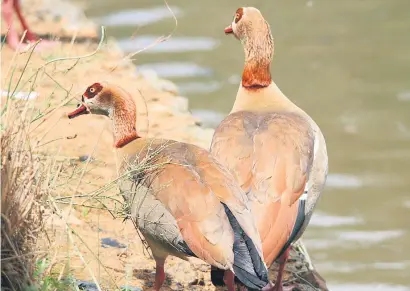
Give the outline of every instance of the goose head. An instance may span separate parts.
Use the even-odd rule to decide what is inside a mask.
[[[238,39],[244,42],[250,39],[265,38],[272,39],[271,32],[269,25],[262,15],[260,11],[253,7],[239,7],[236,11],[231,24],[224,30],[225,34],[232,34]]]
[[[266,21],[259,10],[253,7],[241,7],[236,10],[232,23],[227,27],[225,29],[225,34],[233,34],[236,38],[240,40],[243,46],[245,54],[245,65],[242,77],[242,86],[250,90],[257,90],[268,86],[271,82],[270,68],[269,67],[272,60],[274,49],[274,43],[269,24]]]
[[[78,105],[77,109],[68,114],[68,118],[72,119],[82,115],[91,113],[94,114],[107,116],[112,120],[113,124],[114,146],[120,148],[139,137],[136,131],[136,121],[137,111],[135,102],[131,95],[121,87],[105,82],[96,82],[89,86],[82,95],[81,99],[82,103]]]
[[[116,92],[112,90],[114,86],[105,82],[96,82],[89,86],[83,94],[82,93],[81,99],[82,103],[78,105],[76,110],[68,114],[68,118],[72,119],[81,115],[86,114],[92,113],[93,114],[104,115],[108,117],[113,118],[114,109],[117,107],[121,107],[124,106],[124,98]],[[127,100],[130,105],[134,104],[132,98],[129,100]]]

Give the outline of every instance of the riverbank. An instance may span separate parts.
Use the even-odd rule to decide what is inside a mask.
[[[39,34],[60,36],[62,41],[50,51],[17,54],[5,46],[2,50],[2,90],[15,87],[17,92],[34,92],[30,101],[38,112],[30,131],[36,154],[51,157],[54,162],[55,178],[50,182],[55,194],[48,200],[54,208],[45,210],[47,217],[46,226],[48,239],[42,238],[38,243],[38,251],[45,251],[51,273],[58,279],[69,277],[81,280],[98,282],[103,290],[114,290],[121,286],[127,285],[150,291],[154,280],[155,263],[148,255],[133,225],[118,218],[114,219],[108,211],[95,209],[103,204],[114,210],[116,205],[111,198],[119,194],[117,189],[112,187],[96,194],[116,177],[111,135],[107,129],[107,119],[98,115],[70,120],[65,115],[76,107],[78,98],[87,86],[97,81],[105,80],[120,85],[133,94],[140,109],[138,130],[142,136],[167,138],[195,144],[208,149],[214,130],[201,126],[201,121],[196,119],[190,114],[188,100],[178,94],[178,88],[170,81],[159,79],[152,71],[136,75],[135,65],[120,50],[113,39],[107,38],[100,47],[98,29],[71,2],[42,0],[28,0],[23,3],[23,9],[34,29]],[[170,256],[166,265],[167,280],[163,290],[215,290],[210,281],[209,266],[199,261],[195,265],[195,271],[189,263]],[[292,252],[285,280],[297,283],[301,290],[316,290],[311,285],[318,287],[318,280],[301,248],[297,246]],[[76,38],[82,38],[81,44],[76,42]],[[272,278],[276,277],[273,265]],[[119,213],[113,211],[114,216]]]

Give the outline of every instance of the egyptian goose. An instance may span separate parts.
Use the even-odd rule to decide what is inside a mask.
[[[147,170],[137,174],[129,174],[120,187],[123,195],[130,204],[133,217],[137,217],[137,225],[150,246],[156,263],[155,290],[159,290],[165,280],[164,263],[169,254],[187,260],[190,256],[199,258],[214,266],[226,271],[224,279],[230,291],[234,291],[234,274],[247,287],[259,290],[269,290],[274,287],[268,282],[268,270],[263,262],[262,247],[258,232],[249,207],[246,195],[226,168],[214,159],[208,151],[194,145],[170,140],[141,138],[136,132],[136,118],[137,114],[136,103],[130,94],[118,86],[104,82],[100,82],[90,85],[82,96],[82,104],[74,111],[68,114],[68,118],[74,118],[83,114],[92,113],[108,116],[112,120],[113,126],[114,147],[120,151],[124,161],[118,169],[120,173],[131,173],[134,165],[143,160],[147,162],[153,156],[152,164],[162,165],[153,173]],[[139,184],[145,191],[141,192],[135,191],[135,184]]]
[[[24,31],[26,31],[25,40],[32,43],[39,40],[38,36],[32,32],[22,14],[20,4],[20,0],[2,0],[2,15],[4,19],[9,30],[7,36],[6,40],[8,45],[14,50],[19,50],[20,39],[13,23],[13,10],[15,11]],[[58,42],[42,40],[36,47],[36,50],[41,50],[46,47],[53,47]]]
[[[230,170],[252,202],[252,209],[262,241],[264,260],[268,267],[277,259],[280,264],[279,271],[274,290],[282,290],[282,275],[289,252],[290,244],[301,236],[308,224],[325,184],[328,170],[328,160],[325,139],[320,129],[310,116],[288,99],[271,79],[270,66],[274,49],[274,44],[269,25],[258,9],[251,7],[237,8],[232,24],[225,29],[225,34],[232,34],[241,41],[245,52],[245,63],[242,75],[242,80],[231,112],[219,125],[214,134],[211,146],[211,153]],[[220,271],[213,269],[212,274],[214,284],[218,282],[218,278]]]

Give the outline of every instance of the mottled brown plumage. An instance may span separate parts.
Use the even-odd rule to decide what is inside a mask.
[[[164,279],[164,263],[167,256],[172,255],[185,259],[191,256],[196,256],[212,265],[227,271],[228,284],[229,290],[233,290],[233,277],[228,275],[235,270],[239,280],[251,287],[254,281],[262,289],[266,284],[266,291],[269,287],[266,266],[263,262],[262,246],[257,229],[248,204],[247,196],[227,169],[222,166],[208,151],[193,145],[169,140],[140,138],[136,132],[136,105],[131,95],[120,87],[100,81],[89,87],[85,94],[99,92],[91,98],[89,94],[83,98],[84,104],[68,116],[73,118],[89,111],[108,116],[112,119],[113,127],[114,146],[121,152],[119,173],[130,173],[119,184],[121,191],[130,205],[132,215],[136,220],[140,229],[150,246],[157,264],[156,281],[155,289],[159,291]],[[135,166],[142,163],[147,164],[148,169],[133,174]],[[239,273],[244,267],[251,268],[251,273]],[[251,242],[243,245],[248,238]]]
[[[326,180],[328,164],[325,140],[318,126],[306,113],[285,96],[272,80],[269,71],[274,49],[273,40],[268,25],[259,11],[252,7],[243,7],[240,19],[236,16],[229,29],[224,32],[230,31],[242,42],[245,53],[245,64],[241,83],[230,115],[224,119],[215,131],[211,147],[212,154],[230,170],[252,202],[252,211],[256,220],[262,243],[265,262],[269,266],[282,254],[282,270],[286,260],[288,246],[302,235],[308,223]],[[282,290],[280,273],[274,290]],[[304,219],[296,224],[298,215]]]
[[[270,112],[261,114],[252,112],[238,111],[228,116],[216,130],[212,144],[211,151],[223,164],[227,165],[249,197],[253,202],[252,206],[263,246],[265,261],[269,266],[274,261],[292,232],[299,206],[295,203],[303,193],[312,166],[313,156],[313,132],[307,122],[298,114],[291,112],[278,113]]]

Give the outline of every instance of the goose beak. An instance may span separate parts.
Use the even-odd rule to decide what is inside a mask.
[[[225,34],[229,34],[233,33],[233,30],[231,25],[230,25],[224,29]]]
[[[89,114],[90,112],[88,108],[84,105],[79,103],[77,109],[70,113],[68,113],[68,118],[71,119],[79,116],[85,114]]]

